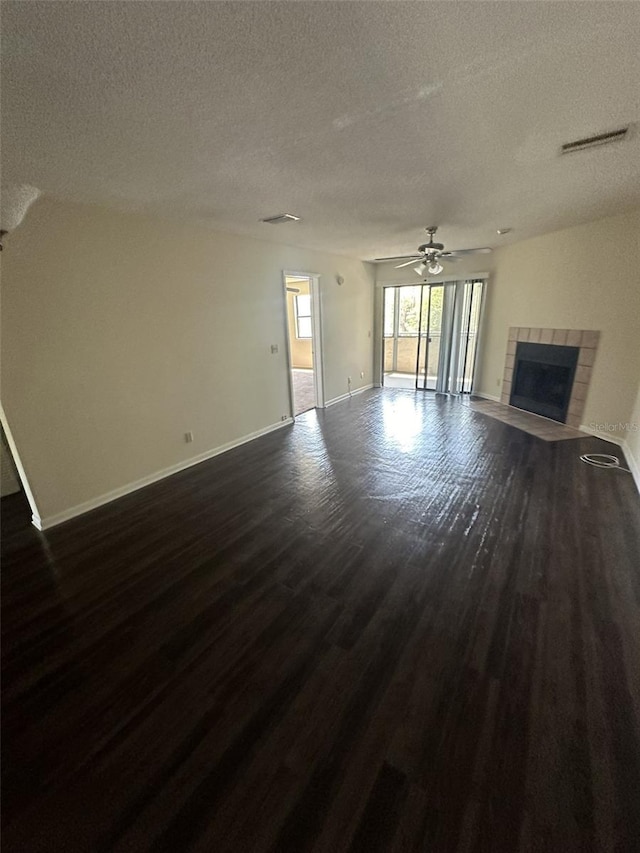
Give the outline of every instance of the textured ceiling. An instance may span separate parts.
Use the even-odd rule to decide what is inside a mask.
[[[496,227],[513,226],[508,242],[640,205],[640,133],[625,143],[559,158],[560,143],[640,119],[640,3],[488,2],[3,2],[3,183],[28,182],[59,198],[96,203],[178,219],[190,219],[216,229],[369,258],[411,252],[424,238],[423,227],[434,222],[447,249],[497,244]],[[301,223],[272,226],[258,220],[285,211],[304,217]]]

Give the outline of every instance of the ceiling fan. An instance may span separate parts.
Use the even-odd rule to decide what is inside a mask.
[[[404,262],[396,265],[397,269],[405,267],[420,261],[419,265],[413,268],[420,276],[426,272],[437,276],[444,269],[440,261],[457,260],[461,257],[473,254],[489,253],[493,250],[489,247],[444,251],[444,244],[433,241],[437,229],[437,225],[424,228],[429,235],[429,241],[419,246],[416,255],[402,256],[374,259],[379,262],[400,260]]]

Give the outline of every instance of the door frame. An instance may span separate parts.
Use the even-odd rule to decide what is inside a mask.
[[[397,281],[381,281],[376,283],[376,289],[380,291],[378,321],[376,331],[379,342],[379,349],[377,361],[380,373],[379,387],[384,387],[385,351],[384,323],[385,319],[385,290],[389,288],[395,288],[394,305],[394,339],[397,333],[397,326],[399,291],[401,287],[452,285],[468,281],[482,281],[481,298],[478,319],[478,326],[475,345],[475,358],[471,383],[471,390],[463,393],[474,394],[478,372],[478,368],[483,356],[482,348],[485,310],[490,275],[487,271],[472,274],[456,275],[443,275],[426,278],[419,282]],[[418,360],[420,349],[420,339],[418,335]],[[436,382],[435,393],[440,393]],[[428,390],[418,389],[416,381],[416,390]]]
[[[2,404],[0,402],[0,419],[9,447],[17,473],[32,513],[32,523],[37,529],[41,530],[41,516],[37,506],[35,498],[28,481],[27,475],[19,454]]]
[[[311,298],[312,324],[312,361],[314,377],[314,386],[316,402],[316,408],[325,408],[324,383],[324,369],[320,280],[320,274],[303,271],[296,271],[287,269],[282,272],[285,332],[287,347],[287,368],[291,418],[295,418],[295,413],[292,369],[291,340],[289,328],[287,298],[287,277],[308,278]]]

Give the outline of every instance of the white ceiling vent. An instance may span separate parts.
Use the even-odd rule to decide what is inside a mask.
[[[262,222],[275,225],[284,223],[289,222],[295,222],[300,221],[300,217],[287,213],[265,218],[261,220]]]
[[[584,150],[590,148],[624,140],[629,135],[630,126],[626,126],[609,132],[603,133],[566,143],[561,146],[560,153],[565,154]]]

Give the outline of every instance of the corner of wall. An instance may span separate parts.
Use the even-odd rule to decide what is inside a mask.
[[[622,445],[628,465],[638,491],[640,494],[640,459],[637,459],[628,441],[624,441]]]

